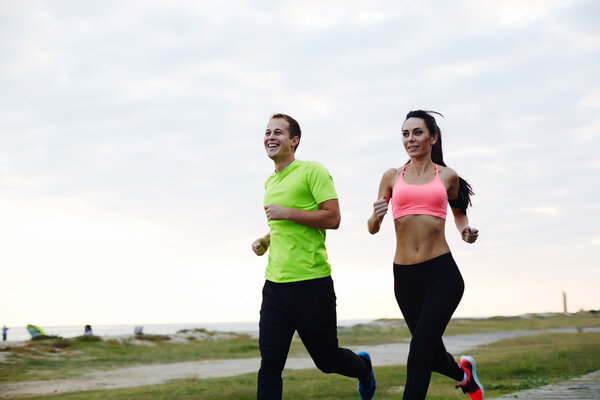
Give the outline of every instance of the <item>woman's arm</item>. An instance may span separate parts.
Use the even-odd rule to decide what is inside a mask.
[[[382,221],[388,210],[388,204],[391,197],[393,187],[397,173],[397,168],[392,168],[383,174],[379,187],[377,201],[373,203],[374,211],[367,223],[368,231],[372,234],[377,233],[380,229]]]
[[[455,170],[449,167],[444,167],[444,183],[447,189],[448,201],[456,200],[458,198],[459,186],[459,182],[458,175]]]
[[[473,243],[477,240],[478,236],[478,228],[470,227],[468,218],[466,214],[463,214],[462,210],[457,208],[451,207],[454,217],[455,224],[457,228],[460,233],[463,240],[468,243]]]
[[[451,209],[454,217],[454,221],[457,228],[461,235],[462,239],[468,243],[474,243],[478,237],[478,229],[470,227],[468,218],[464,209],[451,206]],[[445,173],[446,177],[448,198],[451,203],[459,197],[459,178],[457,172],[446,166]]]

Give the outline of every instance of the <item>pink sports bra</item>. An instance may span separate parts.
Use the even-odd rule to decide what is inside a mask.
[[[406,183],[403,178],[405,169],[405,165],[402,168],[400,176],[395,183],[393,188],[391,201],[393,212],[393,218],[396,219],[408,215],[429,215],[441,218],[445,220],[447,211],[448,199],[446,188],[442,180],[439,176],[439,171],[437,163],[435,166],[436,174],[433,180],[429,183],[416,185]]]

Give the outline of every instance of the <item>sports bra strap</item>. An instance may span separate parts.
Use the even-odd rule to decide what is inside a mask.
[[[403,176],[405,166],[404,165],[401,169],[397,168],[396,169],[396,173],[394,181],[394,183],[398,180],[399,176]]]

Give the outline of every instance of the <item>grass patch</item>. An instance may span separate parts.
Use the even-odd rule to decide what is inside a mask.
[[[217,333],[213,331],[209,331],[204,328],[195,328],[193,329],[182,329],[177,332],[178,333],[201,333],[213,336],[214,335]]]
[[[123,340],[112,339],[104,340],[97,336],[81,336],[74,338],[47,337],[29,341],[24,344],[0,347],[4,359],[0,363],[0,384],[30,380],[73,378],[85,372],[96,370],[107,370],[137,365],[157,364],[203,360],[259,357],[258,341],[246,335],[232,336],[228,339],[220,339],[219,335],[200,329],[179,332],[188,339],[178,343],[164,335],[139,335]],[[574,314],[530,315],[515,317],[497,317],[482,319],[453,319],[447,328],[446,335],[503,331],[577,327],[600,327],[600,315],[582,312]],[[369,324],[362,324],[351,327],[339,327],[338,332],[340,345],[345,347],[398,342],[410,340],[410,334],[403,321],[394,319],[382,319]],[[511,366],[511,375],[520,371],[521,376],[515,376],[513,380],[500,379],[503,375],[494,377],[493,390],[519,390],[526,387],[537,386],[551,379],[542,376],[546,381],[538,381],[537,375],[547,362],[543,360],[535,363]],[[522,343],[528,348],[538,347],[542,353],[548,348],[537,336],[517,338],[519,344],[515,349],[505,348],[497,350],[520,360],[521,348]],[[300,340],[295,336],[290,351],[290,357],[308,356]],[[555,347],[555,356],[569,358],[571,350]],[[501,359],[492,357],[488,361],[494,370],[502,371],[502,365],[494,366],[494,360]],[[579,371],[566,364],[562,371]],[[584,337],[589,334],[583,328],[583,333],[571,337]],[[396,386],[403,386],[403,379],[396,379]],[[206,336],[205,341],[197,338],[198,333]],[[401,368],[393,368],[393,374],[398,374]],[[591,350],[589,354],[598,354]],[[482,351],[493,346],[486,346]],[[482,361],[478,358],[478,366]],[[294,373],[286,376],[293,377]]]
[[[527,314],[519,316],[499,316],[482,319],[473,319],[465,318],[453,319],[450,323],[446,332],[447,335],[452,335],[472,333],[474,328],[479,333],[521,330],[537,330],[559,328],[575,328],[596,327],[600,327],[600,315],[594,312],[580,312],[571,314],[558,313],[548,314]]]
[[[62,339],[62,337],[54,335],[39,335],[32,338],[31,341],[44,341],[51,340]]]
[[[487,397],[493,397],[512,392],[531,388],[567,379],[600,369],[600,334],[593,332],[566,334],[544,334],[503,340],[484,347],[472,353],[477,359],[479,377],[484,385]],[[209,400],[256,399],[256,373],[229,378],[197,380],[193,379],[176,380],[165,384],[126,389],[66,394],[58,396],[32,397],[28,399],[100,400],[108,398],[118,400],[165,400],[170,399],[189,400],[204,399]],[[299,400],[318,399],[344,400],[356,398],[356,380],[335,374],[327,375],[315,370],[286,371],[284,373],[284,398]],[[376,399],[398,399],[401,395],[406,376],[406,367],[375,367],[378,385]],[[452,380],[434,373],[427,398],[433,400],[465,399],[465,395],[459,389],[455,389]]]
[[[555,313],[551,314],[531,314],[509,317],[499,316],[488,318],[456,318],[451,320],[445,332],[445,336],[474,333],[484,333],[520,330],[537,330],[557,328],[577,328],[600,327],[600,314],[588,312],[580,312],[572,314]],[[410,340],[411,335],[403,320],[399,319],[380,319],[368,324],[361,324],[350,327],[338,327],[338,333],[340,344],[345,346],[370,345],[406,341]]]
[[[103,340],[100,336],[92,335],[82,335],[74,338],[72,339],[78,342],[99,342]]]
[[[14,382],[27,380],[56,379],[78,376],[85,372],[95,370],[107,370],[129,366],[215,359],[244,358],[259,357],[257,341],[246,336],[232,339],[209,341],[190,341],[186,343],[173,343],[158,336],[163,335],[144,335],[143,339],[139,336],[123,341],[112,339],[106,341],[87,339],[81,337],[66,339],[61,338],[41,341],[29,341],[23,345],[6,346],[2,348],[5,356],[4,362],[0,362],[0,383]],[[151,345],[141,345],[146,342]]]

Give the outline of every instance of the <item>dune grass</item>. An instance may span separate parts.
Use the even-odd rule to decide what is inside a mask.
[[[93,336],[84,336],[68,339],[55,337],[42,340],[28,341],[25,345],[0,346],[0,384],[22,381],[73,378],[87,372],[97,370],[108,370],[130,366],[204,360],[259,357],[257,340],[246,335],[233,335],[226,339],[214,340],[195,340],[192,336],[182,342],[176,342],[163,335],[146,335],[122,340],[110,339],[106,340]],[[582,312],[574,314],[530,315],[515,317],[497,317],[481,319],[453,319],[447,329],[446,335],[514,330],[523,330],[574,327],[600,327],[600,314]],[[407,341],[411,338],[403,320],[378,320],[368,324],[362,324],[351,327],[340,327],[338,331],[341,345],[345,347]],[[295,337],[289,356],[308,356],[299,339]],[[392,368],[386,382],[403,383],[401,368]],[[224,385],[228,392],[239,385],[245,387],[248,377],[229,380]],[[286,372],[286,378],[292,382],[303,380],[303,372]],[[192,380],[189,385],[193,386],[190,393],[194,393],[213,379],[197,382]],[[496,378],[499,384],[512,389],[515,384]],[[323,375],[318,373],[312,381],[319,382]],[[331,376],[332,382],[343,377]],[[132,389],[135,394],[145,389]],[[582,371],[568,367],[567,371]],[[519,343],[528,343],[523,337]],[[380,373],[385,374],[386,369],[382,368]],[[292,383],[290,390],[297,386]],[[535,347],[530,342],[527,347]],[[182,382],[183,388],[189,384]],[[215,380],[222,383],[227,380]],[[498,385],[498,391],[504,387]],[[493,356],[489,362],[494,362]]]
[[[232,339],[205,341],[190,340],[183,343],[170,342],[160,335],[147,335],[143,337],[133,337],[127,340],[92,340],[84,336],[68,339],[60,338],[31,341],[21,346],[11,346],[0,348],[4,354],[5,361],[0,363],[0,383],[30,380],[72,378],[91,370],[107,370],[129,366],[203,360],[258,357],[259,353],[257,340],[245,335],[239,335]]]
[[[567,379],[600,369],[600,333],[593,332],[566,334],[541,334],[504,340],[486,346],[471,353],[477,360],[480,381],[484,384],[487,398]],[[255,373],[235,377],[203,380],[189,379],[172,381],[165,384],[126,389],[67,394],[57,396],[31,397],[27,399],[98,400],[102,399],[129,400],[165,400],[169,399],[194,400],[255,399],[256,379]],[[356,399],[356,380],[334,374],[328,375],[314,370],[284,371],[284,399]],[[401,395],[406,375],[406,367],[375,367],[378,385],[376,399],[399,399]],[[454,388],[454,381],[433,373],[428,399],[439,400],[468,398],[459,390]]]
[[[528,314],[520,316],[499,316],[488,318],[458,318],[452,319],[447,328],[445,334],[447,336],[462,334],[523,330],[536,330],[556,328],[596,327],[600,326],[600,314],[588,312],[580,312],[571,314],[554,313],[550,314]],[[397,319],[381,319],[368,324],[361,324],[350,327],[342,327],[337,330],[341,345],[346,346],[367,345],[398,342],[410,340],[410,333],[403,320]]]

